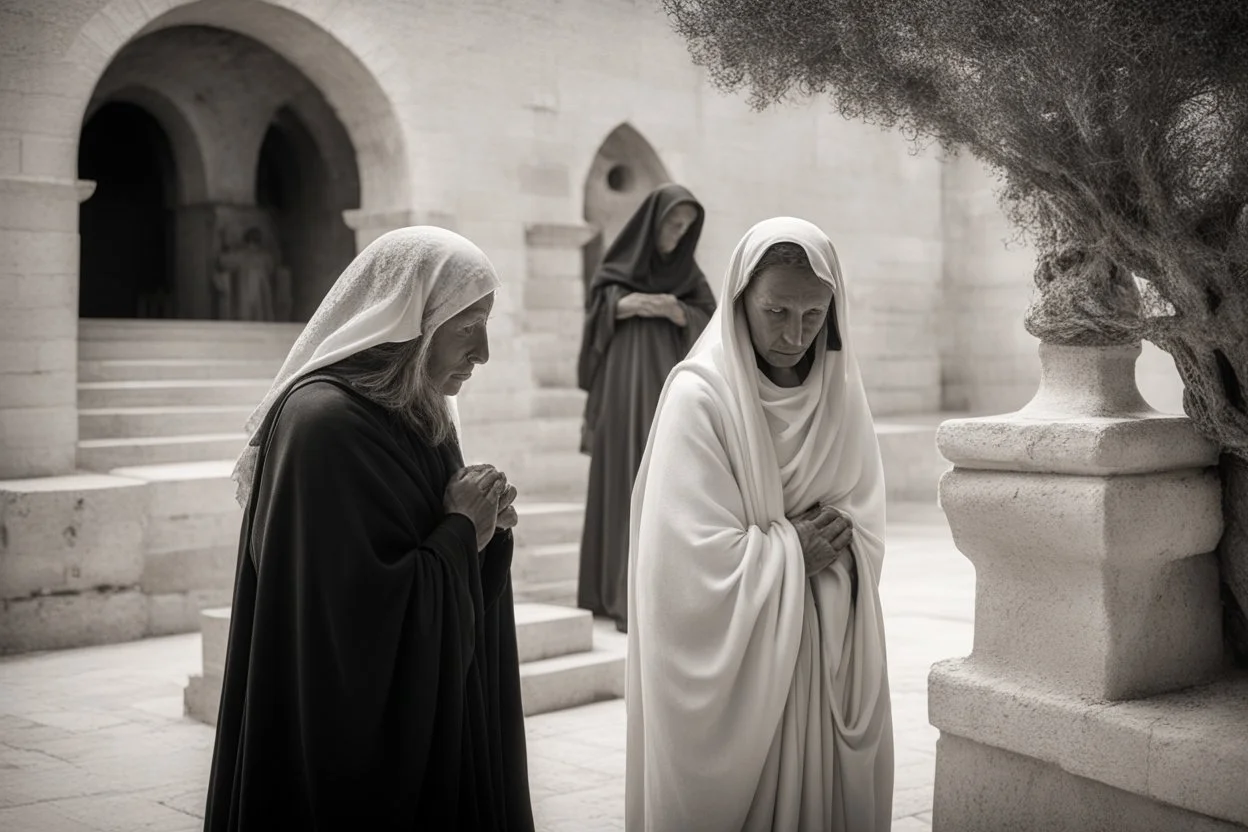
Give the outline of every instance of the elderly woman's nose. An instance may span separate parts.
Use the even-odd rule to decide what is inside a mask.
[[[480,364],[488,363],[490,352],[488,336],[483,330],[472,346],[469,358],[473,363]]]

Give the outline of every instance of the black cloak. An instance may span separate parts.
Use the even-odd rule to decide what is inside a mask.
[[[443,494],[449,478],[464,462],[456,445],[432,447],[392,415],[324,371],[300,380],[274,405],[257,436],[262,451],[241,533],[230,633],[205,818],[207,832],[234,830],[533,830],[510,571],[513,544],[510,532],[500,532],[479,555],[472,522],[464,515],[444,513]]]
[[[589,288],[578,368],[578,385],[588,392],[582,431],[581,451],[592,455],[578,579],[578,606],[615,619],[622,627],[627,617],[628,524],[631,491],[663,384],[672,368],[683,359],[709,321],[716,305],[713,293],[694,257],[706,212],[687,189],[670,183],[649,194],[611,245]],[[615,312],[620,298],[635,292],[672,294],[681,302],[687,322],[681,327],[665,318],[633,317],[617,321]],[[697,217],[668,258],[656,251],[657,230],[669,211],[684,202],[697,208]]]

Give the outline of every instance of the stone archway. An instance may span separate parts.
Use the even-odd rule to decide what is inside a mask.
[[[608,247],[647,194],[661,185],[671,181],[668,171],[650,143],[630,124],[622,123],[611,131],[600,146],[590,166],[584,185],[584,220],[598,232],[585,247],[585,280],[589,280]]]
[[[333,6],[283,0],[164,0],[165,12],[147,15],[130,0],[112,0],[85,24],[65,53],[80,69],[73,77],[99,79],[127,43],[149,33],[180,26],[201,26],[227,30],[256,40],[296,67],[325,98],[354,146],[359,170],[360,204],[356,216],[357,246],[361,246],[388,229],[394,215],[406,212],[412,207],[410,170],[404,136],[391,96],[403,94],[411,82],[399,70],[375,72],[371,67],[395,67],[389,44],[378,48],[364,28],[357,31],[346,21],[327,22]],[[85,113],[93,93],[93,85],[78,85],[61,93],[80,102],[79,113]]]
[[[286,59],[255,39],[228,30],[198,25],[159,27],[130,41],[121,49],[98,82],[88,112],[111,108],[119,101],[159,102],[158,120],[173,126],[177,189],[166,202],[169,258],[162,317],[305,321],[356,250],[354,236],[345,223],[345,213],[360,208],[360,182],[356,151],[344,125],[318,88]],[[92,206],[96,199],[108,204],[112,192],[106,187],[82,207],[82,292],[94,298],[100,288],[90,284],[101,267],[94,259],[125,251],[129,237],[151,236],[152,217],[116,235],[117,246],[97,245],[88,219],[108,209]],[[272,299],[267,303],[249,290],[248,272],[258,270]],[[122,163],[125,148],[139,142],[137,137],[120,137],[113,155]],[[134,305],[114,304],[115,315],[134,316]],[[108,178],[108,153],[97,159],[97,169]],[[153,245],[133,245],[132,260]]]
[[[0,203],[4,209],[6,273],[0,277],[0,290],[21,303],[0,307],[0,345],[5,349],[7,374],[16,379],[0,407],[0,429],[5,435],[6,453],[0,456],[0,474],[7,477],[41,477],[71,472],[76,468],[78,431],[78,206],[93,188],[77,179],[77,146],[94,92],[106,70],[127,43],[149,32],[185,25],[211,26],[243,34],[263,43],[301,71],[323,95],[356,149],[360,183],[359,208],[346,215],[357,249],[394,227],[412,224],[411,169],[404,135],[393,101],[407,98],[415,84],[396,55],[401,45],[377,44],[367,19],[335,14],[336,5],[292,0],[161,0],[157,3],[136,3],[132,0],[100,0],[82,24],[75,15],[48,14],[54,26],[19,27],[10,40],[19,45],[6,112],[7,122],[22,129],[19,167],[6,166],[0,178]]]

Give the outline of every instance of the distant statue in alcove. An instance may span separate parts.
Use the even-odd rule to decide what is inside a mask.
[[[258,228],[252,227],[245,232],[242,245],[237,247],[224,246],[217,259],[214,284],[219,294],[219,310],[221,318],[250,321],[275,321],[274,287],[278,269],[277,258],[263,245],[263,236]]]

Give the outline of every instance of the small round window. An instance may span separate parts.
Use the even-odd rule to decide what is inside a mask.
[[[618,164],[611,167],[608,171],[606,177],[608,187],[612,190],[618,192],[626,191],[631,187],[633,179],[632,171],[626,165]]]

